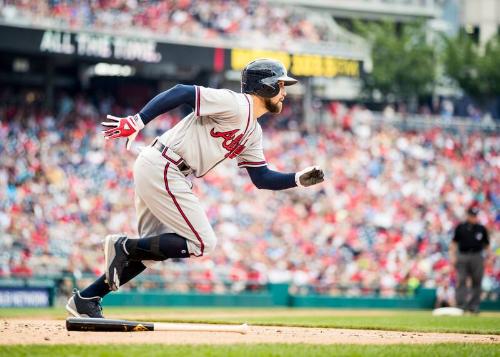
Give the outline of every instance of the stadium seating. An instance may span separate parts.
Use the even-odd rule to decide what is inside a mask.
[[[489,227],[494,242],[500,231],[498,186],[500,151],[498,134],[482,132],[466,136],[438,127],[416,131],[401,130],[389,125],[370,125],[374,113],[360,107],[347,108],[337,103],[337,109],[331,110],[320,128],[310,131],[289,112],[284,112],[285,121],[264,120],[264,142],[267,161],[273,169],[291,172],[312,164],[322,165],[326,171],[325,183],[309,190],[295,189],[281,192],[259,191],[252,185],[245,171],[231,162],[217,168],[203,179],[194,179],[194,188],[219,238],[219,247],[212,256],[181,262],[166,262],[147,271],[151,278],[144,288],[157,286],[158,280],[166,287],[181,290],[220,291],[252,289],[267,282],[291,281],[297,292],[362,294],[375,289],[385,296],[420,286],[435,287],[449,278],[451,272],[447,252],[453,228],[471,202],[476,201],[481,206],[480,220]],[[0,265],[0,277],[71,274],[79,276],[95,276],[102,273],[103,261],[101,240],[108,233],[122,232],[136,236],[131,158],[135,153],[125,151],[123,142],[104,142],[98,123],[107,113],[124,114],[138,109],[119,107],[111,97],[94,102],[83,94],[59,97],[57,112],[46,111],[39,105],[36,95],[13,96],[3,93],[0,108]],[[157,119],[146,128],[139,141],[143,145],[180,119],[179,113],[174,112]],[[498,288],[500,265],[498,260],[488,262],[483,287],[487,292]]]
[[[243,0],[233,1],[215,0],[211,1],[191,0],[176,1],[172,0],[154,1],[71,1],[6,1],[0,16],[8,20],[13,19],[33,25],[48,25],[76,29],[109,30],[134,33],[139,31],[157,34],[179,40],[192,38],[208,40],[216,38],[225,38],[242,39],[246,41],[281,42],[292,40],[304,40],[311,43],[332,40],[328,27],[318,16],[310,16],[309,11],[295,7],[269,4],[263,1],[251,1]]]

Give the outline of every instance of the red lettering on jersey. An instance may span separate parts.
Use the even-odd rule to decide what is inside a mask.
[[[229,152],[225,155],[226,158],[233,159],[238,155],[245,149],[245,145],[241,145],[241,141],[243,137],[243,133],[236,136],[238,129],[222,132],[217,132],[212,128],[210,132],[211,136],[215,138],[223,138],[223,142],[222,144],[223,148]]]

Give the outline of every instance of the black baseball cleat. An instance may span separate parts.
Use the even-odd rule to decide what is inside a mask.
[[[82,318],[105,318],[102,314],[102,309],[101,302],[102,298],[98,296],[89,298],[82,297],[77,289],[73,289],[73,296],[67,301],[66,309],[69,313],[75,317]]]
[[[104,249],[106,270],[106,280],[111,290],[115,291],[119,289],[120,285],[120,278],[124,269],[128,264],[128,256],[123,245],[127,239],[127,237],[123,235],[108,235],[105,239]]]

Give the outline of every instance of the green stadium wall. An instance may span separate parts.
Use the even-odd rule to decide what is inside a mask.
[[[398,297],[364,296],[360,297],[315,295],[299,295],[289,294],[289,284],[269,284],[264,291],[252,293],[224,294],[206,294],[197,292],[187,293],[179,293],[162,290],[150,290],[146,292],[128,291],[120,291],[107,295],[103,300],[104,306],[154,306],[177,307],[188,306],[193,307],[273,307],[326,308],[401,309],[433,309],[436,297],[436,290],[420,288],[416,290],[414,295]],[[49,279],[0,279],[0,307],[54,306],[56,289],[54,280]],[[24,305],[18,301],[13,304],[16,294],[20,294],[25,300],[31,295],[44,298],[39,300],[39,305]],[[481,310],[500,310],[500,300],[494,301],[482,301]],[[41,295],[45,290],[46,294]]]
[[[418,289],[414,296],[389,298],[376,296],[352,297],[345,296],[299,295],[288,294],[288,284],[274,284],[268,286],[267,292],[255,293],[225,294],[179,293],[172,293],[163,291],[135,292],[118,292],[107,296],[103,301],[104,306],[166,306],[175,307],[187,306],[242,307],[288,307],[311,308],[343,308],[384,309],[390,308],[399,309],[430,309],[434,308],[436,293],[435,289]],[[481,305],[482,310],[500,310],[500,301],[485,301]]]

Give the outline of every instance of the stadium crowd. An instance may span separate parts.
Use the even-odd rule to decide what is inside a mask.
[[[213,255],[186,261],[168,261],[148,270],[150,280],[130,284],[123,289],[146,288],[160,285],[170,289],[220,292],[254,289],[267,282],[291,281],[296,292],[363,294],[376,291],[385,296],[420,286],[433,287],[453,282],[453,272],[448,261],[448,246],[455,223],[462,219],[466,208],[474,201],[481,208],[480,219],[489,229],[494,251],[500,230],[500,141],[497,133],[478,133],[466,136],[436,128],[417,132],[400,131],[388,125],[378,129],[370,125],[371,111],[337,104],[321,127],[310,133],[287,111],[288,124],[275,125],[276,119],[265,120],[264,141],[266,158],[272,168],[290,172],[312,164],[323,165],[328,179],[318,187],[277,192],[256,190],[245,173],[232,162],[219,166],[203,179],[194,179],[194,188],[219,238],[218,247]],[[60,96],[57,112],[44,111],[33,93],[25,95],[21,103],[5,92],[0,101],[0,236],[0,277],[70,274],[91,279],[103,271],[102,238],[109,233],[123,232],[136,236],[131,159],[137,153],[125,151],[124,142],[104,141],[99,123],[108,113],[121,114],[133,113],[138,109],[119,106],[111,96],[95,102],[84,95]],[[181,118],[181,112],[172,112],[157,119],[144,130],[139,142],[145,145]],[[498,290],[500,280],[500,262],[499,258],[488,261],[483,287],[486,291]],[[348,114],[350,126],[343,125]]]
[[[266,43],[276,41],[284,45],[291,40],[303,40],[311,43],[332,40],[328,27],[324,22],[303,9],[275,4],[269,4],[265,1],[241,0],[232,1],[220,0],[159,0],[155,1],[105,0],[92,1],[71,0],[59,1],[49,0],[37,1],[15,0],[3,0],[0,15],[7,19],[24,19],[34,24],[45,24],[49,21],[65,28],[122,31],[143,31],[177,39],[201,39],[206,40],[221,39],[244,39],[248,42],[256,43],[260,41]]]

